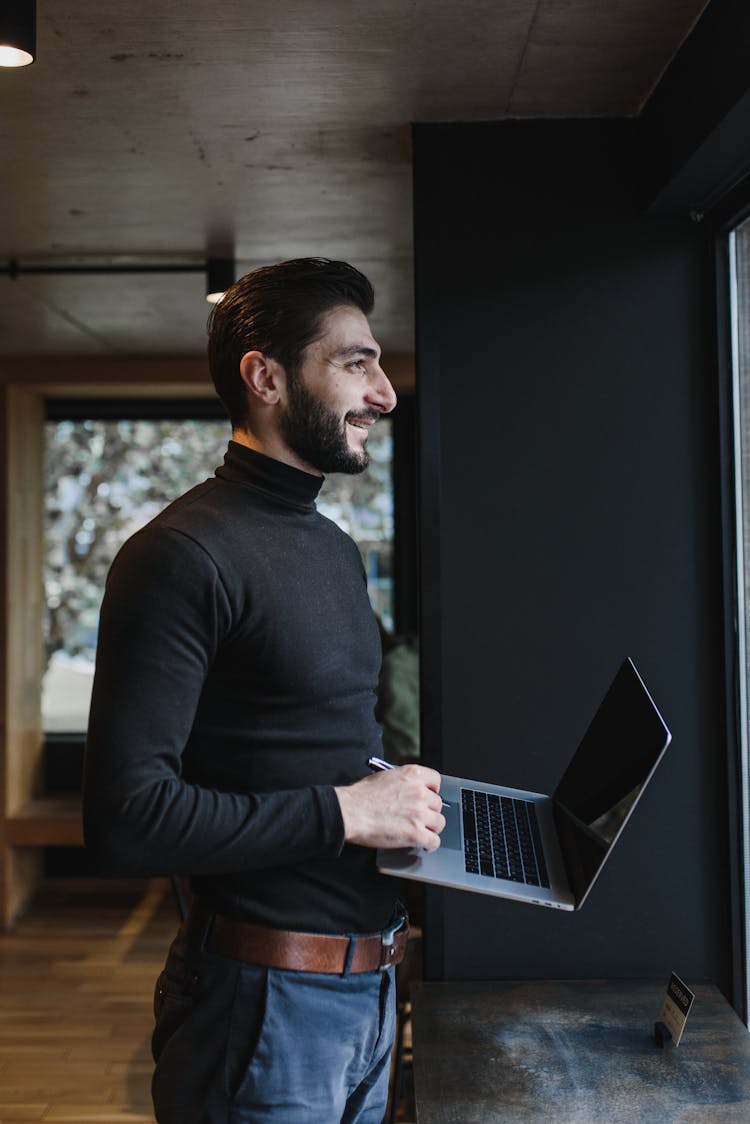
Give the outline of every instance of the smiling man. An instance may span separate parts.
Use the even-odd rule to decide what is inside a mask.
[[[380,1123],[385,1110],[395,1005],[393,973],[406,941],[407,925],[390,880],[377,874],[374,849],[381,846],[437,847],[443,826],[438,773],[416,765],[371,775],[366,760],[381,749],[373,711],[380,659],[379,633],[368,601],[362,564],[355,543],[314,508],[324,473],[363,471],[370,427],[397,402],[367,320],[374,299],[369,281],[351,265],[320,259],[300,259],[257,270],[238,281],[214,310],[209,326],[209,359],[215,386],[230,415],[234,437],[216,476],[181,497],[126,543],[111,568],[104,600],[87,747],[84,801],[85,837],[104,872],[135,875],[189,874],[194,897],[189,916],[173,943],[155,992],[153,1101],[159,1124],[216,1124],[269,1121],[287,1124]]]

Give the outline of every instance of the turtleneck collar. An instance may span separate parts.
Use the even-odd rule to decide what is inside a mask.
[[[231,439],[223,463],[216,471],[216,476],[227,481],[257,488],[287,503],[312,509],[325,478],[311,474],[264,455]]]

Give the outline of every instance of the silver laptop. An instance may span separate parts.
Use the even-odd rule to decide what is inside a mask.
[[[377,865],[382,873],[570,911],[581,908],[671,740],[671,734],[630,658],[621,666],[552,796],[443,775],[440,795],[449,806],[443,809],[446,821],[439,850],[428,853],[420,849],[378,850]]]

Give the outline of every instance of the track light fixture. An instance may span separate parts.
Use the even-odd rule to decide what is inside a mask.
[[[25,275],[94,275],[203,273],[206,280],[206,300],[216,304],[235,280],[235,262],[233,258],[209,258],[199,262],[173,263],[137,262],[121,263],[92,260],[67,263],[52,262],[43,264],[21,264],[15,258],[0,266],[0,276],[5,275],[12,280]]]
[[[4,0],[0,7],[0,67],[22,67],[34,62],[36,51],[36,0]]]
[[[212,304],[218,303],[224,296],[227,289],[235,282],[235,263],[233,258],[208,258],[206,266],[206,300]]]
[[[162,264],[142,262],[118,263],[92,260],[68,263],[22,264],[14,259],[0,265],[0,276],[7,276],[11,281],[25,275],[91,275],[203,273],[206,281],[206,300],[213,304],[219,303],[227,290],[234,282],[236,265],[234,258],[209,258],[201,262],[183,263],[166,262]]]

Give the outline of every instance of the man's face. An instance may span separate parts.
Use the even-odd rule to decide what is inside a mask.
[[[380,364],[380,348],[372,336],[366,316],[355,307],[341,306],[330,311],[322,318],[320,336],[305,349],[298,371],[287,375],[287,402],[280,421],[281,434],[289,448],[306,464],[322,473],[339,472],[354,474],[364,471],[370,461],[366,448],[370,426],[383,414],[390,412],[396,404],[396,395]]]

